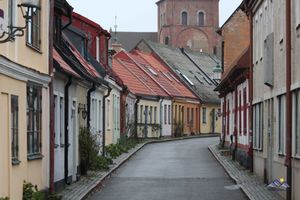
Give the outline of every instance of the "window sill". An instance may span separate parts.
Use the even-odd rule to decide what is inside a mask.
[[[285,157],[285,154],[283,153],[278,153],[278,156],[281,157]]]
[[[259,152],[263,152],[263,149],[252,149],[255,151]]]
[[[296,27],[296,30],[299,30],[300,29],[300,25],[299,23]]]
[[[13,158],[12,161],[12,165],[15,166],[19,165],[21,162],[18,158]]]
[[[42,54],[42,50],[41,52],[40,48],[34,46],[27,42],[26,45],[26,46],[39,53]]]
[[[293,159],[298,160],[300,161],[300,156],[299,155],[295,155],[293,158]]]
[[[58,148],[59,146],[60,145],[56,144],[55,143],[54,148]]]
[[[27,158],[28,161],[39,160],[43,159],[45,157],[41,154],[35,154],[31,155],[28,155]]]

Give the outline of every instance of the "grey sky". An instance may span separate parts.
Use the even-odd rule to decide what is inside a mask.
[[[104,28],[108,30],[111,26],[113,29],[115,22],[115,16],[117,16],[118,31],[153,31],[153,32],[157,30],[157,7],[155,3],[159,0],[106,0],[108,1],[100,0],[67,0],[73,6],[75,11],[84,16],[100,24]],[[220,0],[220,24],[221,26],[243,0]]]

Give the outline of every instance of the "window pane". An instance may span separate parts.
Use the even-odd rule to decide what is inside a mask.
[[[187,12],[183,11],[185,12],[182,12],[182,17],[181,15],[182,19],[181,18],[182,21],[182,25],[187,25],[188,17],[188,16]]]
[[[203,12],[199,12],[198,17],[198,24],[199,26],[203,26],[204,24],[204,13]]]

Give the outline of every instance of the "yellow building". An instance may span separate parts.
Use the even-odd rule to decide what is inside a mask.
[[[0,44],[0,128],[0,197],[8,197],[12,200],[18,200],[22,199],[22,189],[24,180],[32,183],[42,190],[48,188],[49,182],[49,97],[48,85],[51,79],[48,75],[49,45],[49,1],[40,1],[40,5],[41,9],[34,9],[33,19],[29,21],[26,33],[23,37],[16,37],[14,40]],[[21,1],[13,0],[7,0],[5,1],[0,1],[0,8],[4,18],[4,21],[8,21],[8,25],[18,26],[21,27],[25,25],[25,21],[20,10],[17,5]]]
[[[201,109],[200,117],[201,131],[202,134],[217,133],[221,133],[221,117],[219,117],[220,110],[220,106],[217,104],[202,104]]]

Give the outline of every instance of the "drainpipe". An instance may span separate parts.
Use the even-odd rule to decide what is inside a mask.
[[[226,94],[224,97],[223,109],[222,118],[223,137],[222,140],[222,146],[223,148],[225,147],[226,133],[227,135],[226,130],[226,123],[227,107],[227,103]]]
[[[291,81],[291,29],[291,0],[286,0],[286,155],[285,164],[287,168],[286,174],[287,178],[287,184],[291,187],[287,188],[286,197],[287,200],[291,200],[292,198],[292,102]]]
[[[88,91],[87,94],[87,128],[90,129],[91,125],[91,121],[90,123],[91,117],[90,115],[91,111],[91,93],[95,91],[96,90],[96,86],[94,82],[92,86]]]
[[[103,118],[102,124],[103,122],[102,128],[103,126],[102,137],[102,156],[105,156],[105,139],[106,139],[105,135],[106,129],[105,125],[106,121],[106,98],[110,95],[112,88],[109,87],[108,89],[108,93],[104,96],[103,97],[103,110],[102,108],[103,115],[102,120]]]
[[[252,11],[250,11],[249,16],[250,34],[250,58],[249,77],[249,117],[248,121],[249,125],[249,147],[248,151],[249,161],[249,166],[250,172],[253,172],[253,120],[253,105],[252,107],[253,99],[253,23],[252,25],[253,19],[253,15]]]
[[[64,176],[65,182],[66,184],[70,184],[68,181],[68,159],[69,141],[69,106],[69,88],[72,83],[72,77],[70,76],[66,85],[65,86],[65,92],[64,90],[65,96],[65,109],[64,107],[65,113],[65,119],[64,117],[65,123],[65,128],[64,126],[65,132],[65,136],[64,134],[65,142],[64,146],[65,148],[65,153],[64,158],[65,156],[64,165],[65,163],[64,170]]]
[[[50,122],[49,126],[50,134],[49,132],[50,138],[49,136],[50,141],[49,143],[50,147],[50,151],[49,153],[50,157],[49,176],[49,187],[50,193],[54,193],[54,154],[55,138],[54,127],[55,129],[54,120],[54,92],[53,94],[54,88],[53,83],[54,79],[53,68],[53,33],[54,19],[53,21],[54,15],[54,0],[50,0],[49,2],[50,6],[49,29],[49,74],[51,78],[51,80],[49,84],[49,102]]]
[[[138,105],[140,101],[141,97],[137,97],[137,99],[135,103],[135,139],[139,138],[138,137],[138,133],[137,135],[138,129],[137,125],[138,123]]]
[[[237,87],[236,85],[235,92],[235,98],[234,96],[235,100],[234,99],[235,103],[235,107],[234,116],[235,114],[234,121],[234,132],[235,142],[235,146],[233,151],[232,160],[236,160],[236,156],[238,145],[238,139],[237,126],[238,108],[237,104],[238,96],[238,92]]]

